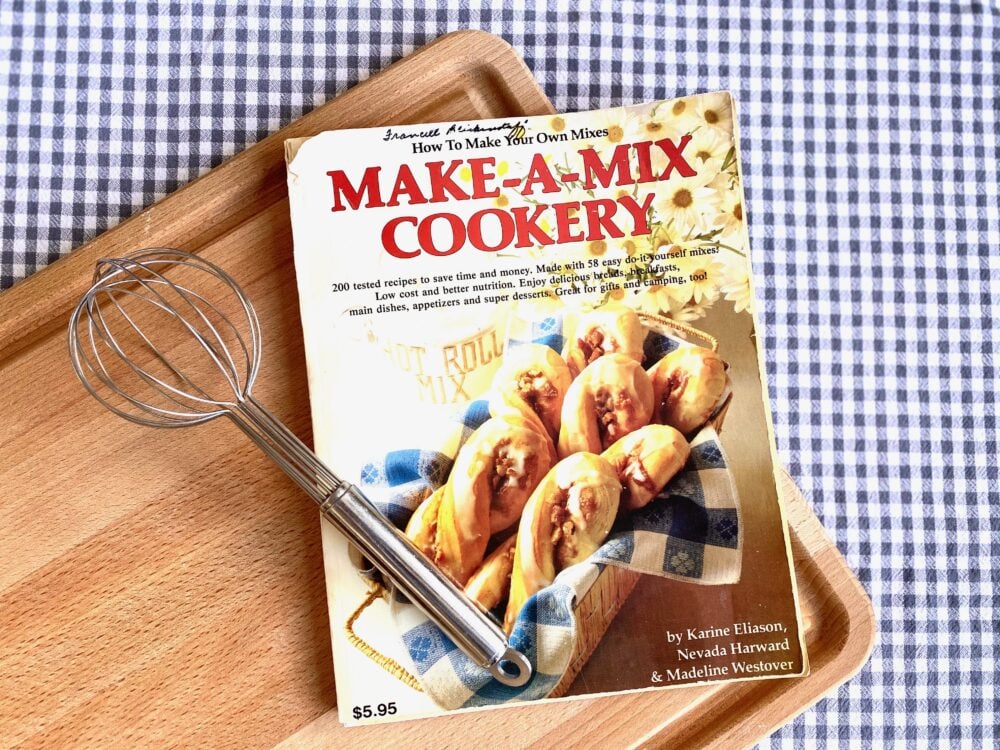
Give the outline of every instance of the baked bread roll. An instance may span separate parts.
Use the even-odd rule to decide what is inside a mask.
[[[555,458],[551,441],[523,418],[512,415],[504,418],[493,418],[486,421],[472,434],[458,453],[449,478],[444,487],[419,506],[407,527],[407,534],[437,566],[463,587],[474,571],[481,565],[490,537],[515,525],[531,493],[553,465]]]
[[[619,304],[608,304],[580,316],[564,347],[563,356],[574,378],[590,364],[605,354],[620,353],[640,363],[643,359],[643,344],[646,333],[636,312],[629,307]]]
[[[620,507],[622,512],[633,511],[643,507],[652,500],[686,463],[690,452],[689,444],[682,434],[672,427],[665,425],[647,425],[618,440],[601,455],[615,468],[622,486]]]
[[[559,456],[564,458],[574,453],[585,451],[599,454],[619,439],[649,422],[653,408],[653,388],[649,377],[637,361],[623,354],[612,354],[600,358],[588,366],[571,385],[564,401],[558,447]]]
[[[524,510],[517,532],[509,598],[503,625],[509,635],[523,605],[531,596],[552,583],[561,570],[583,561],[597,550],[607,537],[618,511],[621,485],[613,467],[604,459],[591,453],[577,453],[557,463],[533,492]]]
[[[726,387],[725,363],[714,351],[700,347],[683,347],[665,355],[649,372],[654,391],[654,412],[652,422],[669,425],[687,435],[704,424],[715,409]]]
[[[493,417],[512,413],[517,414],[534,423],[540,431],[549,436],[553,443],[558,439],[563,401],[572,379],[569,369],[562,357],[548,346],[537,344],[529,344],[508,349],[493,380],[490,401],[490,410]]]
[[[516,538],[516,534],[512,534],[486,557],[482,565],[470,579],[465,588],[465,593],[487,611],[493,610],[508,598],[513,562]]]
[[[446,485],[443,485],[429,496],[418,506],[409,519],[404,533],[427,558],[434,560],[434,548],[437,530],[437,522],[441,500],[444,495]]]

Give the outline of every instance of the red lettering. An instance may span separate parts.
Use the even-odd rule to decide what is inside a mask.
[[[520,248],[529,247],[535,245],[543,246],[555,244],[555,240],[544,230],[537,223],[548,206],[542,205],[533,206],[533,213],[529,218],[528,214],[529,208],[524,206],[514,207],[511,212],[514,218],[517,241],[516,247]]]
[[[453,254],[459,250],[465,243],[466,235],[465,227],[462,221],[457,215],[446,213],[437,213],[429,216],[421,221],[418,230],[418,242],[423,251],[430,255],[441,257]],[[435,244],[432,227],[433,223],[440,219],[444,219],[451,228],[451,243],[446,250],[439,250]]]
[[[418,222],[416,217],[397,217],[390,220],[383,228],[381,235],[382,244],[385,250],[394,257],[405,259],[415,257],[419,255],[419,250],[407,251],[401,249],[396,241],[395,233],[398,226],[405,223],[417,226]]]
[[[648,141],[642,141],[637,143],[633,144],[636,154],[638,168],[636,182],[638,183],[653,182],[656,178],[653,173],[652,168],[651,148],[652,143]]]
[[[583,165],[583,189],[592,190],[599,186],[606,188],[612,184],[612,179],[617,171],[618,179],[613,183],[617,186],[634,183],[630,168],[629,155],[630,144],[621,144],[615,148],[606,167],[599,154],[593,149],[587,149],[579,151]]]
[[[632,236],[649,234],[651,232],[648,221],[648,210],[654,198],[655,193],[648,193],[640,205],[632,196],[627,195],[620,198],[619,202],[629,213],[633,220],[634,227],[632,232]],[[623,236],[619,233],[618,237]]]
[[[494,188],[489,191],[486,187],[486,182],[495,179],[496,175],[493,171],[486,171],[485,167],[492,166],[495,162],[494,158],[490,157],[469,159],[469,165],[472,178],[473,190],[472,197],[476,199],[490,198],[499,196],[500,192],[498,188]]]
[[[356,210],[360,207],[363,197],[367,196],[366,208],[385,206],[381,199],[378,178],[381,167],[374,166],[366,169],[358,188],[353,187],[343,170],[334,170],[326,173],[331,177],[333,193],[333,205],[330,210],[334,212],[346,210],[344,199],[352,209]]]
[[[409,166],[405,164],[402,164],[397,174],[397,178],[392,190],[389,201],[384,206],[396,206],[400,204],[399,197],[403,195],[407,196],[407,201],[410,205],[428,203],[427,199],[423,194]]]
[[[533,186],[537,183],[541,185],[543,193],[551,193],[560,191],[560,187],[558,183],[551,173],[543,155],[537,152],[533,157],[521,191],[522,195],[529,196],[534,194]]]
[[[487,252],[496,252],[510,245],[514,238],[515,228],[514,220],[509,212],[498,209],[484,209],[473,214],[470,218],[468,224],[468,237],[470,242],[479,250]],[[488,245],[483,237],[482,222],[489,216],[495,216],[499,223],[500,238],[495,245]]]
[[[689,134],[685,134],[681,139],[679,143],[675,144],[669,139],[664,139],[654,142],[661,149],[668,159],[668,165],[660,175],[658,179],[663,180],[667,179],[670,175],[672,171],[676,169],[681,176],[686,177],[696,176],[696,172],[683,157],[682,152],[693,137]]]
[[[430,202],[444,202],[448,200],[448,195],[457,200],[466,200],[471,197],[453,180],[452,175],[462,164],[462,160],[453,160],[446,171],[443,170],[444,162],[431,162],[426,164],[431,182],[431,195]]]
[[[575,234],[572,233],[572,227],[579,223],[579,216],[580,202],[566,202],[552,205],[556,215],[557,236],[560,243],[569,242],[576,242],[583,241],[584,235],[582,231],[577,230]]]
[[[596,199],[585,203],[588,220],[589,232],[584,239],[588,241],[601,240],[607,237],[620,238],[625,235],[611,218],[617,213],[618,203],[611,199]],[[599,230],[604,229],[604,234]]]

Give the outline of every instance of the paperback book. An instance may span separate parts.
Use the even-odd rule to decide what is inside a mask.
[[[535,701],[721,681],[801,676],[808,668],[762,368],[734,104],[726,91],[591,112],[336,131],[286,142],[289,196],[316,452],[338,475],[355,484],[376,507],[530,661],[530,680],[519,686],[499,681],[326,522],[322,531],[338,704],[343,723],[360,724]]]

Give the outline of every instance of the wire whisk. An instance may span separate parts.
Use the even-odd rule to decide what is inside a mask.
[[[505,685],[524,686],[533,674],[529,659],[511,646],[497,623],[481,610],[370,503],[356,486],[337,477],[313,452],[251,395],[261,362],[261,327],[252,303],[234,279],[220,267],[197,255],[174,249],[152,247],[125,257],[99,260],[92,285],[73,312],[69,325],[69,353],[75,372],[88,391],[108,409],[131,422],[154,427],[194,426],[222,416],[229,418],[287,473],[319,506],[322,512],[396,587],[427,614],[474,661]]]

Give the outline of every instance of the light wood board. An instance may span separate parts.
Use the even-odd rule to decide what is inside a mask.
[[[197,746],[373,747],[602,746],[751,745],[857,671],[873,645],[874,619],[867,597],[791,482],[785,484],[800,591],[807,616],[812,673],[807,679],[728,684],[560,702],[346,731],[337,723],[317,512],[310,502],[229,423],[222,421],[187,430],[154,430],[129,424],[102,410],[74,379],[66,353],[65,328],[71,308],[88,285],[96,259],[150,246],[172,246],[200,253],[229,270],[249,292],[264,322],[264,363],[256,395],[308,441],[309,409],[292,260],[282,141],[327,129],[552,112],[550,105],[515,52],[500,39],[478,31],[444,37],[299,120],[0,296],[0,747]]]

